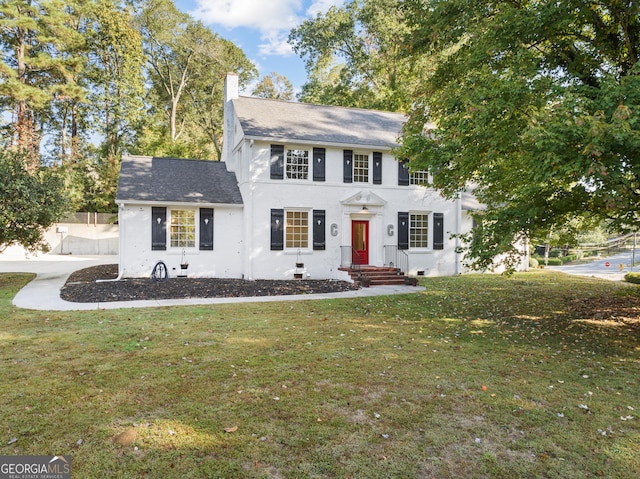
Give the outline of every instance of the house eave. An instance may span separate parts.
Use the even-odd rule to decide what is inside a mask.
[[[115,202],[119,206],[182,206],[186,208],[201,207],[207,207],[222,208],[220,207],[242,209],[245,204],[218,203],[210,202],[188,201],[156,201],[141,199],[129,199],[125,200],[116,198]]]
[[[297,145],[322,146],[349,149],[363,149],[379,151],[389,151],[400,146],[397,144],[386,144],[386,145],[366,143],[349,143],[333,142],[320,139],[300,139],[288,137],[261,136],[247,135],[244,138],[245,141],[256,141],[270,143],[280,143]],[[241,140],[236,147],[236,148],[243,142]]]

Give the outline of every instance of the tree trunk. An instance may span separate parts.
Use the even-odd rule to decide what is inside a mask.
[[[78,114],[77,110],[78,104],[74,99],[72,106],[71,115],[71,161],[73,164],[77,164],[79,160],[79,142],[80,144],[78,133]]]
[[[28,170],[35,170],[39,165],[39,159],[37,143],[34,133],[35,123],[34,125],[33,111],[29,110],[26,99],[18,99],[16,105],[16,133],[17,137],[16,148],[26,154],[28,159]],[[25,42],[26,36],[26,31],[22,28],[18,28],[16,36],[16,46],[15,50],[16,58],[18,79],[21,84],[27,85],[27,71],[25,59],[26,46]]]

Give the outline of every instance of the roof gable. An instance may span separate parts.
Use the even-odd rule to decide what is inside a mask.
[[[397,140],[401,133],[402,125],[406,118],[403,114],[379,111],[271,100],[249,97],[242,97],[232,100],[235,111],[245,136],[249,137],[281,141],[288,140],[295,140],[318,143],[391,148],[398,145]]]
[[[214,161],[151,157],[143,156],[123,156],[116,199],[117,202],[125,201],[146,202],[168,202],[242,205],[242,199],[234,172],[227,171],[225,163]]]

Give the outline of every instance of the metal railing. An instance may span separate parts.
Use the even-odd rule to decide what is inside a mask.
[[[409,257],[407,253],[403,250],[398,249],[397,245],[384,245],[384,262],[385,266],[393,267],[396,268],[401,275],[407,274],[409,270]]]
[[[351,269],[359,272],[361,270],[362,262],[362,256],[351,246],[341,246],[341,267],[346,268],[351,268]]]

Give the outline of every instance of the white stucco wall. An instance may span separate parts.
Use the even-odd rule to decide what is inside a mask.
[[[190,264],[185,273],[190,277],[212,277],[243,278],[242,258],[244,251],[244,244],[242,236],[242,208],[216,205],[186,205],[153,205],[179,209],[197,209],[201,207],[212,207],[214,211],[214,251],[199,251],[198,246],[198,233],[196,229],[196,248],[184,248],[186,260]],[[152,205],[142,204],[126,204],[119,207],[120,237],[120,272],[123,277],[149,277],[156,263],[161,260],[166,264],[170,276],[176,276],[182,273],[180,266],[183,256],[183,249],[167,247],[166,251],[152,251],[151,211]],[[196,212],[196,226],[198,221]]]
[[[245,203],[247,250],[249,254],[244,265],[246,276],[253,279],[269,278],[290,279],[296,271],[296,262],[305,263],[304,272],[312,278],[345,279],[345,273],[337,270],[341,264],[341,246],[351,246],[351,220],[369,220],[369,265],[384,266],[384,245],[397,245],[398,212],[430,213],[429,247],[423,250],[405,250],[409,255],[409,274],[416,274],[419,270],[430,276],[453,275],[461,272],[458,256],[455,252],[456,242],[449,237],[467,224],[460,220],[459,205],[456,201],[447,201],[432,189],[416,186],[398,186],[398,164],[388,151],[383,154],[382,185],[373,185],[371,168],[369,182],[344,184],[343,179],[343,147],[326,148],[326,182],[316,182],[309,180],[270,180],[270,142],[246,141],[242,147],[242,159],[236,158],[236,165],[249,170],[237,175],[245,179],[239,183]],[[308,211],[311,220],[313,210],[326,210],[326,250],[313,252],[311,237],[308,250],[270,251],[270,212],[272,208],[281,209],[300,209]],[[445,245],[444,250],[433,250],[433,212],[444,214]],[[286,148],[303,148],[311,151],[314,145],[286,144]],[[354,149],[354,153],[368,154],[371,162],[373,149]],[[337,236],[331,234],[331,224],[337,225]],[[392,225],[393,233],[388,235],[389,225]],[[368,210],[363,213],[362,206],[367,205]]]

